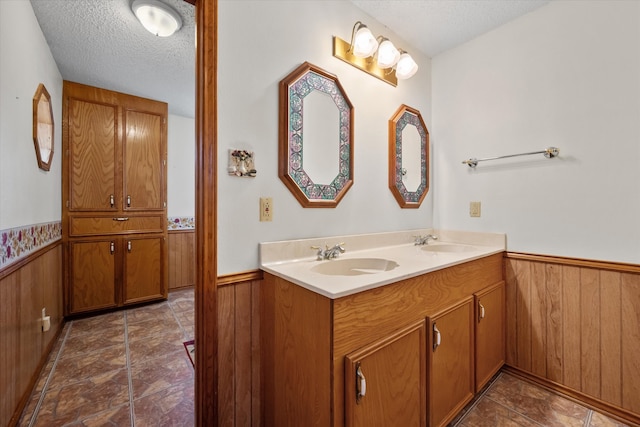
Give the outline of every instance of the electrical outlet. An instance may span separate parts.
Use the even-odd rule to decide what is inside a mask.
[[[268,222],[272,221],[273,217],[273,202],[271,197],[260,197],[260,222]]]
[[[480,217],[481,215],[481,202],[477,201],[479,202],[470,202],[470,206],[469,211],[470,217]]]
[[[39,319],[41,322],[41,328],[42,332],[46,332],[50,330],[51,322],[50,316],[46,316],[46,308],[42,308],[42,315],[41,319]]]

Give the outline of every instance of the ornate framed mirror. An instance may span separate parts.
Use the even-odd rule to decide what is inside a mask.
[[[54,152],[54,125],[53,114],[50,95],[43,84],[39,84],[37,89],[33,98],[33,139],[36,153],[38,168],[49,172]]]
[[[401,208],[418,208],[421,204],[429,189],[429,133],[419,111],[403,104],[399,108],[389,121],[389,187]]]
[[[336,207],[353,183],[353,107],[336,76],[306,61],[292,72],[280,82],[279,107],[279,177],[303,207],[320,207],[331,208]]]

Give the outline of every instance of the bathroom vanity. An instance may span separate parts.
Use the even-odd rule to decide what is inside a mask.
[[[362,426],[366,425],[443,426],[452,420],[504,363],[504,290],[502,253],[505,249],[505,235],[422,230],[280,242],[261,244],[261,262],[265,275],[261,293],[262,327],[262,403],[264,424],[268,426]],[[335,259],[317,260],[310,247],[343,243],[347,252]],[[413,236],[436,233],[440,240],[422,246],[414,245]]]

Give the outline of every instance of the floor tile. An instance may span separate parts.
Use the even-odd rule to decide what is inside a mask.
[[[500,426],[509,427],[513,426],[530,427],[541,427],[539,424],[496,402],[487,398],[483,398],[471,409],[457,425],[460,427],[495,427]]]
[[[167,320],[175,320],[173,312],[167,303],[158,303],[160,304],[148,305],[126,311],[126,319],[128,326],[130,326],[135,323],[150,321],[163,322]]]
[[[128,378],[126,369],[122,369],[89,378],[51,390],[46,391],[39,411],[36,425],[60,425],[84,419],[94,414],[122,406],[129,403]]]
[[[193,298],[184,296],[186,297],[176,298],[175,300],[169,301],[169,304],[175,312],[194,312],[195,306],[195,302]]]
[[[120,370],[126,367],[126,350],[124,345],[117,345],[79,355],[65,354],[63,349],[62,357],[59,359],[50,381],[49,388],[58,388],[84,380],[108,372]]]
[[[178,385],[172,386],[155,394],[144,397],[135,401],[135,423],[136,427],[177,426],[190,426],[194,425],[194,386],[193,382],[188,382]]]
[[[153,320],[147,320],[135,323],[127,326],[129,342],[140,339],[145,339],[152,336],[165,335],[169,334],[173,331],[180,331],[180,327],[178,322],[175,317],[168,319],[162,319],[161,321]]]
[[[595,412],[593,412],[590,422],[588,427],[629,427],[628,424],[623,423],[614,419],[608,417],[602,414]]]
[[[185,341],[188,340],[194,339],[195,335],[195,327],[193,326],[189,326],[187,327],[183,327],[185,339]]]
[[[38,379],[21,418],[19,426],[74,427],[99,426],[132,426],[136,414],[138,426],[191,426],[194,420],[193,395],[194,372],[184,349],[183,342],[192,338],[194,297],[193,288],[170,293],[168,301],[69,321],[64,326]],[[134,389],[138,400],[133,401]]]
[[[186,382],[192,382],[194,379],[194,370],[185,351],[167,355],[140,363],[132,364],[131,369],[131,376],[133,388],[133,398],[137,399],[148,395],[157,393],[174,385]]]
[[[73,357],[85,355],[85,354],[116,345],[124,346],[125,334],[124,324],[112,326],[102,329],[98,329],[80,334],[70,335],[66,341],[60,357]]]
[[[532,420],[537,422],[547,427],[583,427],[589,411],[586,407],[577,404],[556,394],[507,374],[502,374],[486,392],[485,397],[512,409]]]
[[[183,343],[185,341],[182,332],[178,331],[173,331],[163,335],[154,336],[144,339],[134,340],[129,343],[129,348],[131,364],[135,364],[145,362],[155,358],[162,357],[173,353],[185,351]]]
[[[30,397],[17,426],[20,427],[26,427],[28,426],[35,411],[38,403],[41,396],[41,392],[34,392]]]
[[[105,426],[114,427],[128,427],[133,425],[131,419],[131,412],[129,404],[126,404],[119,407],[109,409],[109,410],[86,417],[80,421],[80,426],[85,427],[101,427]]]
[[[70,326],[71,330],[69,336],[71,336],[88,333],[94,333],[100,330],[105,330],[109,328],[124,325],[124,312],[119,311],[117,312],[108,313],[96,316],[73,320]]]

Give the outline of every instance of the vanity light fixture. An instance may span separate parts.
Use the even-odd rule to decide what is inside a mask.
[[[376,51],[378,47],[378,42],[366,25],[365,25],[358,21],[355,25],[353,30],[351,43],[353,55],[359,58],[366,58],[373,55]]]
[[[392,85],[397,86],[398,79],[407,79],[413,76],[418,70],[418,65],[409,54],[401,49],[396,48],[390,40],[383,36],[374,37],[370,30],[362,22],[358,21],[354,25],[350,44],[336,36],[333,37],[333,56],[346,62],[359,69]]]
[[[385,38],[381,37],[382,39],[377,51],[377,66],[383,69],[387,69],[394,66],[398,61],[401,55],[400,51],[397,49],[391,41]]]
[[[409,54],[403,51],[399,57],[396,67],[396,77],[399,79],[407,79],[413,76],[417,72],[418,68],[417,64]]]
[[[151,33],[160,37],[168,37],[172,35],[182,27],[182,21],[179,14],[168,5],[157,0],[134,0],[131,7],[133,12],[142,25]]]

